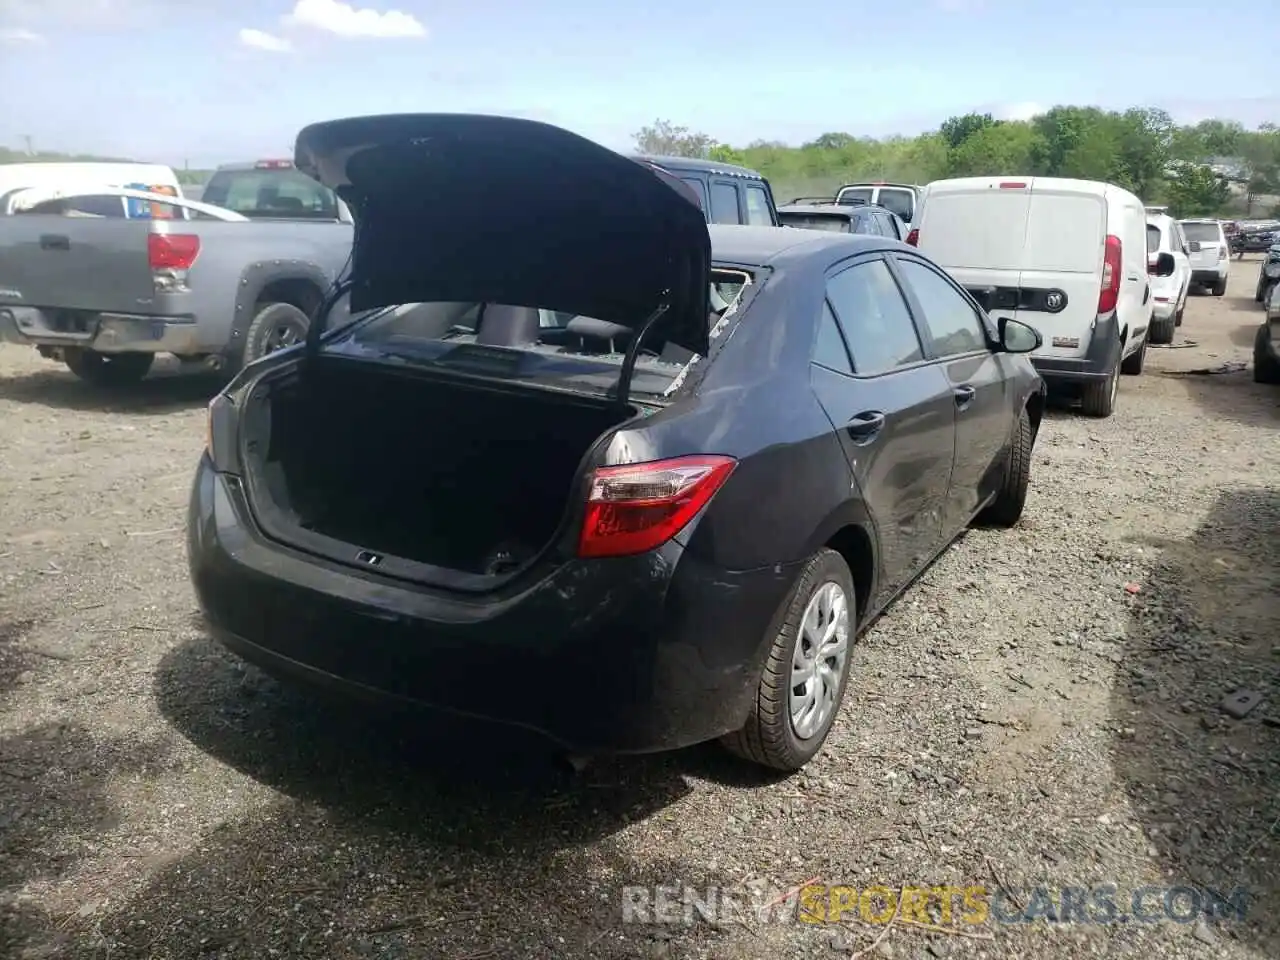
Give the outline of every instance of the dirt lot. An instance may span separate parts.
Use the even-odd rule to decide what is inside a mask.
[[[208,642],[194,619],[181,532],[189,477],[203,439],[208,383],[162,374],[110,402],[27,350],[0,346],[0,921],[0,956],[100,958],[613,958],[944,957],[1262,958],[1280,956],[1280,689],[1280,391],[1252,384],[1249,371],[1193,373],[1246,359],[1260,312],[1251,299],[1257,259],[1236,264],[1226,299],[1194,295],[1173,348],[1151,348],[1145,375],[1123,381],[1118,414],[1104,422],[1055,411],[1041,433],[1027,518],[1014,532],[974,531],[952,549],[865,639],[840,722],[823,755],[805,773],[780,782],[754,778],[712,749],[606,763],[568,779],[528,744],[448,730],[405,732],[404,723],[319,704],[275,685]],[[1033,888],[1116,884],[1122,914],[1135,887],[1178,884],[1255,894],[1246,921],[1093,924],[896,922],[763,923],[750,914],[664,926],[621,922],[625,884],[797,885],[814,877],[824,884],[979,884],[1008,903],[1034,904]],[[1241,686],[1268,697],[1242,721],[1229,719],[1218,704]]]

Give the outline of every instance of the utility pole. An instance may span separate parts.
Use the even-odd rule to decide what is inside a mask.
[[[34,152],[32,148],[32,138],[30,134],[22,136],[26,144],[26,151],[28,155],[34,155]]]

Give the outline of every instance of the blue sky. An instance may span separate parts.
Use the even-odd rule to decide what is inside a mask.
[[[304,123],[346,115],[406,111],[460,111],[523,115],[565,126],[614,148],[628,149],[632,132],[660,117],[740,145],[758,138],[799,142],[831,129],[872,136],[919,132],[974,108],[1017,117],[1057,102],[1163,106],[1182,122],[1222,115],[1251,125],[1280,119],[1280,72],[1256,68],[1242,84],[1227,55],[1198,40],[1205,6],[1181,0],[1150,4],[1079,0],[1067,7],[1049,0],[908,0],[872,5],[852,0],[792,0],[788,3],[652,0],[609,5],[580,0],[359,0],[353,5],[330,0],[0,0],[0,144],[96,152],[192,166],[291,153],[293,136]]]

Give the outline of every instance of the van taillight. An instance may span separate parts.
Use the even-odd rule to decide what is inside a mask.
[[[156,293],[179,293],[187,290],[187,272],[195,262],[200,252],[200,240],[198,235],[150,233],[148,237],[148,256],[153,278],[153,285]]]
[[[597,468],[591,477],[587,505],[579,540],[578,556],[594,558],[633,555],[647,552],[667,542],[684,528],[722,486],[737,463],[732,457],[694,455],[652,462]]]
[[[1019,182],[1012,181],[1008,182],[1002,182],[998,185],[1000,189],[1024,189],[1028,186],[1026,182]]]
[[[919,236],[919,229],[911,229],[908,234],[905,240],[905,243],[914,247],[918,246]]]
[[[1097,310],[1099,316],[1116,310],[1122,276],[1122,244],[1120,238],[1114,235],[1108,235],[1106,239],[1100,291]]]

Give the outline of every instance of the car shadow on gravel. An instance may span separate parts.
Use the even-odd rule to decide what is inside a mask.
[[[0,377],[0,400],[61,410],[108,413],[162,415],[206,405],[226,382],[223,378],[205,373],[185,373],[176,369],[160,371],[135,384],[109,388],[95,386],[79,379],[65,370],[51,369]]]
[[[37,949],[36,956],[52,956],[48,951],[61,939],[65,917],[53,917],[20,895],[26,885],[58,882],[71,874],[92,849],[95,837],[115,826],[117,817],[108,789],[110,778],[137,773],[166,762],[169,742],[103,738],[84,728],[52,721],[0,738],[0,958],[22,958],[28,948]],[[87,919],[98,904],[76,904]]]
[[[209,640],[194,640],[172,650],[157,669],[156,694],[161,713],[202,752],[283,795],[269,811],[215,832],[129,903],[103,930],[121,956],[187,957],[194,942],[225,946],[236,956],[267,956],[267,948],[291,945],[289,956],[453,957],[466,955],[504,957],[629,957],[645,946],[646,930],[620,924],[623,885],[681,882],[701,885],[724,883],[695,863],[676,863],[647,850],[639,862],[614,835],[633,821],[656,820],[678,835],[679,819],[668,809],[691,791],[687,780],[670,756],[602,762],[574,777],[554,766],[548,748],[511,733],[501,739],[433,724],[430,731],[408,724],[403,716],[317,701],[248,667]]]
[[[1239,889],[1251,893],[1248,917],[1216,926],[1217,936],[1234,938],[1268,956],[1280,955],[1280,729],[1280,489],[1244,489],[1223,491],[1193,536],[1184,541],[1144,541],[1159,550],[1159,559],[1131,603],[1129,632],[1119,663],[1112,703],[1114,771],[1170,884],[1185,884],[1230,898]],[[1263,700],[1242,719],[1233,719],[1224,708],[1224,699],[1241,691],[1257,692]]]
[[[1216,361],[1211,365],[1191,372],[1163,371],[1160,376],[1179,381],[1184,385],[1187,395],[1208,417],[1274,429],[1280,427],[1280,389],[1273,385],[1254,383],[1251,359],[1246,365]]]

